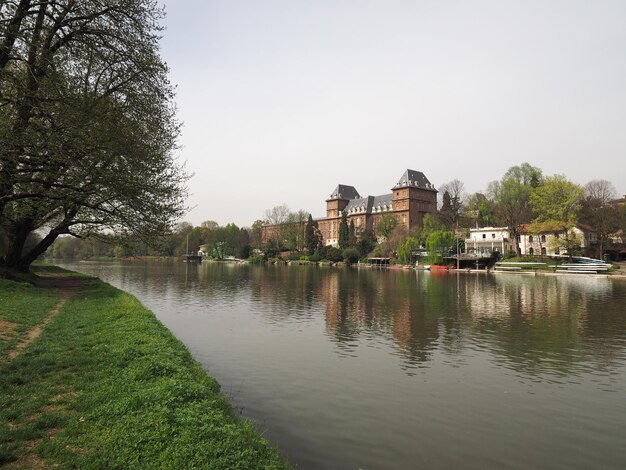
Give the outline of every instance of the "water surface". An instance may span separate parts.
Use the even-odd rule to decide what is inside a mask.
[[[626,280],[570,276],[537,277],[514,274],[486,275],[300,267],[141,262],[87,263],[65,265],[72,269],[94,275],[137,296],[186,346],[211,375],[215,376],[239,413],[252,420],[294,465],[303,469],[412,469],[416,468],[513,469],[544,468],[559,469],[626,468]]]

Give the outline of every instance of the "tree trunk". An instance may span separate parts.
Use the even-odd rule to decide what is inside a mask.
[[[0,263],[4,267],[22,272],[28,272],[28,266],[24,269],[20,262],[21,260],[25,244],[29,234],[33,231],[33,226],[32,221],[26,221],[13,227],[12,230],[6,231],[9,241],[6,253],[3,260]]]

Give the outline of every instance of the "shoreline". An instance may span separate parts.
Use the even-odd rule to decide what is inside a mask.
[[[237,416],[220,386],[192,357],[187,348],[146,308],[133,296],[98,279],[54,267],[38,267],[35,272],[45,279],[69,277],[82,283],[64,302],[47,324],[41,324],[64,293],[53,281],[49,287],[40,287],[4,280],[0,284],[0,292],[3,303],[0,321],[4,326],[0,354],[0,388],[5,405],[0,411],[0,466],[8,468],[40,468],[60,465],[65,468],[224,468],[245,469],[258,467],[289,468],[288,463],[252,423]],[[40,335],[11,357],[11,353],[33,328],[41,327]]]

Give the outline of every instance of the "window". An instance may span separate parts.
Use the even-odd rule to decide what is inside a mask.
[[[494,238],[496,238],[496,234],[494,233],[492,233],[492,238],[496,239]]]
[[[560,235],[557,231],[555,234],[554,232],[554,237],[558,239],[560,236]]]
[[[531,234],[528,238],[529,243],[533,243],[533,237]]]
[[[534,255],[534,250],[531,246],[531,248],[529,248],[529,253],[531,256]]]
[[[546,236],[545,235],[541,235],[541,242],[544,242],[544,244],[546,240]],[[544,252],[543,254],[545,254]]]
[[[555,255],[559,255],[560,253],[558,248],[556,248],[554,253]]]
[[[486,234],[482,234],[482,238],[485,239],[486,238]]]
[[[545,247],[542,247],[541,249],[541,253],[542,255],[546,255],[547,252]]]

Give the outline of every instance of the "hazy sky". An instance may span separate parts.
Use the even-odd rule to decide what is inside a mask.
[[[191,211],[185,219],[197,225],[205,219],[248,226],[269,208],[285,203],[293,210],[304,209],[319,217],[325,214],[325,200],[337,183],[354,185],[362,196],[385,194],[407,168],[423,171],[436,187],[458,177],[468,192],[484,190],[489,182],[500,178],[509,167],[526,161],[543,169],[545,175],[561,173],[581,185],[593,179],[610,179],[620,194],[626,193],[626,1],[533,1],[255,0],[245,1],[165,0],[167,20],[161,49],[177,88],[178,115],[184,123],[180,155],[195,175],[189,182]]]

